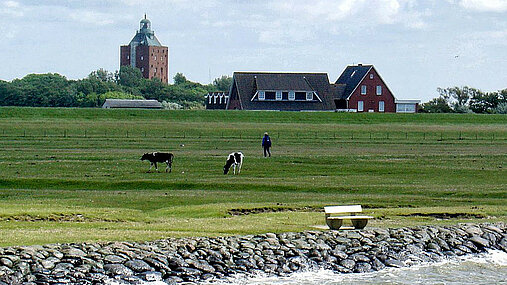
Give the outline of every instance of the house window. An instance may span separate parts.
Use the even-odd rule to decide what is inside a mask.
[[[369,78],[370,76],[370,79],[373,79],[374,75],[372,74],[370,74]]]
[[[363,101],[358,101],[358,107],[357,111],[360,112],[362,112],[364,110]]]
[[[289,92],[282,92],[282,101],[288,101],[289,95],[288,96]]]
[[[141,55],[140,60],[143,61],[144,59],[143,55],[142,57]]]
[[[282,101],[282,91],[276,91],[276,100],[280,101],[281,99]]]
[[[377,85],[376,88],[376,95],[382,95],[382,86],[381,85]]]
[[[259,91],[258,94],[258,100],[265,100],[265,92],[263,91]]]
[[[384,101],[379,101],[379,112],[384,112],[384,105],[385,105]]]
[[[361,85],[361,95],[366,95],[367,91],[366,85]]]
[[[276,92],[274,91],[266,91],[265,94],[265,100],[275,100],[276,94]]]
[[[313,100],[313,92],[306,92],[306,100],[309,101]]]
[[[293,101],[295,100],[295,91],[289,91],[288,94],[288,100]]]
[[[154,60],[157,60],[157,56],[154,56]]]
[[[306,100],[306,92],[295,92],[295,100],[299,100],[302,101]]]

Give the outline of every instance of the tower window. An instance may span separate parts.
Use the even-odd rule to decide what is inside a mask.
[[[143,55],[142,57],[141,55],[140,60],[143,61],[144,59]]]

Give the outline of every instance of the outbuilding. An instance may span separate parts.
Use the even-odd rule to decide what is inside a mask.
[[[139,100],[117,99],[106,99],[105,103],[103,104],[102,108],[132,108],[153,109],[161,109],[162,107],[161,103],[156,100]]]

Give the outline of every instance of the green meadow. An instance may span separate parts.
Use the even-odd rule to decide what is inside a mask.
[[[137,241],[186,236],[214,236],[323,229],[325,223],[322,207],[328,205],[362,204],[365,213],[376,217],[367,226],[392,227],[415,225],[507,221],[507,115],[445,114],[359,114],[315,112],[193,111],[79,109],[66,108],[0,108],[0,246],[92,241],[129,240]],[[164,151],[175,153],[173,173],[164,173],[165,165],[159,165],[159,172],[147,172],[150,163],[139,160],[143,152]],[[222,170],[227,154],[240,150],[246,155],[241,175],[224,175]],[[262,158],[261,137],[266,130],[273,140],[272,158]]]

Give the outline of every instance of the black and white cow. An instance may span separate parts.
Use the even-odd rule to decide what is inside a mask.
[[[238,167],[237,175],[238,174],[240,173],[242,164],[244,159],[244,155],[240,152],[235,152],[228,155],[226,163],[223,169],[224,171],[224,175],[226,175],[229,171],[232,165],[233,169],[233,173],[236,174],[236,167]]]
[[[172,170],[172,164],[174,156],[172,153],[154,152],[151,153],[145,153],[141,158],[142,161],[146,160],[150,161],[150,167],[149,171],[151,171],[152,166],[155,166],[156,171],[158,171],[157,162],[163,163],[161,162],[163,162],[167,164],[166,171],[167,172],[169,168],[169,172],[173,171]]]

